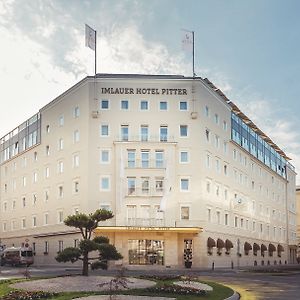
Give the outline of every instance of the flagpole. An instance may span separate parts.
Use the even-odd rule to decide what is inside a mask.
[[[97,70],[97,54],[96,56],[97,52],[97,32],[95,29],[95,76],[96,78]]]
[[[195,50],[194,35],[194,31],[192,31],[193,43],[193,77],[195,77],[195,64],[194,59],[195,61]]]

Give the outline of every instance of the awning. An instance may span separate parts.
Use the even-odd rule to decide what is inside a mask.
[[[216,246],[215,240],[210,237],[207,239],[207,246],[208,248],[212,248]]]
[[[262,252],[267,251],[267,249],[266,245],[262,244],[261,245],[261,250]]]
[[[225,242],[225,247],[226,249],[230,249],[233,248],[233,244],[230,240],[226,239]]]
[[[253,251],[259,251],[260,250],[260,246],[256,243],[254,243],[253,246]]]
[[[284,252],[284,247],[280,244],[278,244],[277,249],[278,252]]]
[[[103,233],[126,233],[139,232],[143,233],[150,232],[158,232],[179,233],[187,233],[196,234],[202,232],[202,228],[198,227],[149,227],[127,226],[104,226],[102,227],[98,227],[94,230],[94,234],[99,235]]]
[[[273,252],[276,251],[276,247],[272,244],[270,242],[268,249],[269,252]]]
[[[225,244],[223,240],[219,238],[217,240],[217,248],[220,249],[224,248],[225,246]]]
[[[246,242],[244,244],[244,250],[247,251],[252,250],[252,247],[250,243]]]

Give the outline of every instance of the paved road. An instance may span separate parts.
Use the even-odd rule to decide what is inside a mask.
[[[200,276],[201,279],[214,281],[226,284],[246,291],[251,296],[248,298],[243,296],[242,300],[252,299],[259,300],[300,300],[300,267],[291,267],[286,270],[281,269],[280,272],[274,273],[255,273],[242,270],[214,270],[216,271],[206,270],[185,269],[179,270],[164,270],[158,271],[146,266],[145,269],[137,270],[126,270],[126,275],[133,276],[144,274],[156,274],[158,273],[166,275],[173,274],[190,274],[196,276]],[[29,270],[31,276],[52,276],[76,274],[80,274],[80,268],[50,267],[30,267]],[[20,277],[24,271],[24,268],[18,267],[20,268],[1,267],[0,272],[0,279],[3,278]],[[90,272],[94,275],[112,275],[117,272],[113,270],[102,271],[102,270]]]

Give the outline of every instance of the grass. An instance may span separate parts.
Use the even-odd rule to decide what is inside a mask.
[[[175,298],[178,300],[198,300],[201,298],[207,300],[222,300],[228,297],[233,294],[233,290],[228,287],[214,282],[208,281],[200,281],[213,287],[213,291],[208,293],[204,296],[180,295],[176,294],[164,293],[159,294],[160,297],[166,297]],[[88,296],[93,295],[106,295],[110,293],[107,290],[102,292],[69,292],[59,293],[58,295],[47,299],[56,300],[70,300],[75,298]],[[156,297],[157,293],[150,292],[146,289],[131,289],[124,291],[119,291],[118,294]],[[10,285],[16,282],[23,281],[26,279],[14,279],[10,280],[0,281],[0,297],[7,294],[14,289]],[[162,281],[160,280],[156,280],[158,286],[166,283],[170,284],[177,280],[171,279],[173,280],[166,280]],[[28,280],[37,280],[35,278]]]

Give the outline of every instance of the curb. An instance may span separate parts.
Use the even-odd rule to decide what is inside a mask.
[[[234,290],[234,294],[231,296],[223,300],[239,300],[240,299],[240,295],[236,292]]]

